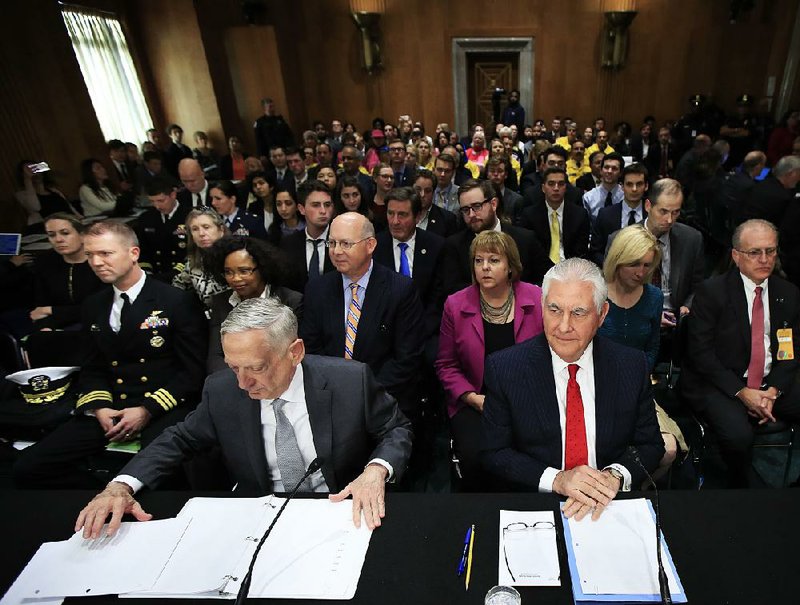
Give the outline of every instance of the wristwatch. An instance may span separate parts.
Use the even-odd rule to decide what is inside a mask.
[[[614,468],[607,468],[606,471],[619,480],[619,489],[621,490],[624,483],[624,477],[622,473],[616,469]]]

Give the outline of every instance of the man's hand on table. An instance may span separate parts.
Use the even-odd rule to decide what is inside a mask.
[[[571,470],[559,472],[553,482],[553,491],[568,498],[562,509],[567,519],[574,516],[576,520],[580,521],[591,511],[593,520],[599,518],[605,508],[616,496],[620,488],[620,480],[608,471],[600,471],[587,466],[578,466]]]
[[[139,521],[149,521],[153,516],[144,511],[141,506],[133,497],[131,488],[126,484],[112,481],[81,511],[76,522],[74,531],[79,531],[82,527],[84,539],[95,539],[101,536],[101,531],[110,512],[112,517],[104,534],[109,537],[113,536],[119,528],[124,514],[131,514]]]
[[[341,492],[328,496],[332,502],[340,502],[349,496],[353,496],[353,522],[358,529],[361,524],[361,517],[362,511],[368,528],[372,530],[381,525],[381,520],[385,515],[385,484],[389,471],[382,465],[373,463],[368,465],[362,474],[349,484]]]

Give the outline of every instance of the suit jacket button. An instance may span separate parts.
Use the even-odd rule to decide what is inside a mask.
[[[111,363],[112,367],[116,367],[118,366],[118,362],[116,361],[112,361]]]
[[[119,398],[122,400],[126,400],[127,398],[127,394],[123,393],[119,395]]]
[[[123,384],[123,379],[119,378],[116,381],[117,384]]]
[[[149,392],[145,392],[144,395],[144,397],[150,397],[151,395],[151,393]]]
[[[142,376],[140,380],[144,383],[145,382],[147,382],[148,378],[146,376]]]
[[[145,363],[145,359],[144,358],[140,358],[139,362],[141,363]]]

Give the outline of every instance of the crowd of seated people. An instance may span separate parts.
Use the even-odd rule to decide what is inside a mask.
[[[670,357],[679,323],[688,334],[684,390],[693,410],[719,434],[731,486],[753,485],[749,466],[755,427],[778,419],[800,421],[795,329],[800,329],[800,114],[791,111],[771,132],[741,99],[738,113],[725,120],[706,99],[694,95],[685,117],[660,123],[648,115],[636,129],[623,122],[608,128],[603,117],[585,126],[566,116],[517,124],[517,110],[505,112],[511,123],[474,124],[462,136],[443,122],[432,133],[406,115],[393,125],[377,117],[364,133],[345,121],[317,122],[298,140],[269,98],[255,124],[256,154],[246,153],[238,136],[230,136],[226,154],[214,151],[205,132],[194,133],[195,150],[184,144],[182,127],[149,131],[140,155],[133,144],[109,140],[109,159],[84,159],[79,200],[72,202],[56,188],[51,172],[35,173],[23,161],[16,199],[28,214],[29,229],[43,227],[54,251],[4,262],[0,282],[16,287],[20,296],[0,309],[0,328],[13,334],[82,329],[89,353],[73,363],[83,367],[76,389],[76,417],[18,457],[14,478],[23,487],[88,486],[93,480],[79,465],[106,442],[152,441],[199,404],[202,378],[231,366],[223,332],[234,309],[249,299],[271,299],[293,311],[304,354],[360,361],[419,436],[441,409],[460,463],[461,490],[524,486],[561,493],[580,515],[642,478],[617,443],[607,444],[604,382],[617,371],[621,385],[632,385],[630,411],[640,422],[612,438],[640,448],[652,470],[663,476],[688,448],[679,429],[654,399],[648,387],[659,362]],[[117,215],[132,195],[151,206],[127,228],[112,220],[80,221],[92,217]],[[529,362],[542,380],[527,397],[534,412],[517,410]],[[535,415],[544,423],[561,421],[562,444],[542,444]],[[576,429],[569,408],[576,394],[587,403],[586,425]],[[575,451],[570,432],[586,433]],[[737,347],[719,347],[739,332]],[[520,469],[539,473],[524,479]]]

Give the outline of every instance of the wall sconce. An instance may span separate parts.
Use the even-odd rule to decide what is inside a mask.
[[[620,69],[624,66],[628,49],[628,28],[638,13],[631,10],[629,11],[608,11],[604,13],[605,19],[601,57],[601,67],[608,69]]]
[[[350,0],[351,17],[361,35],[362,49],[362,64],[367,73],[372,75],[382,68],[380,19],[385,10],[384,0]]]

